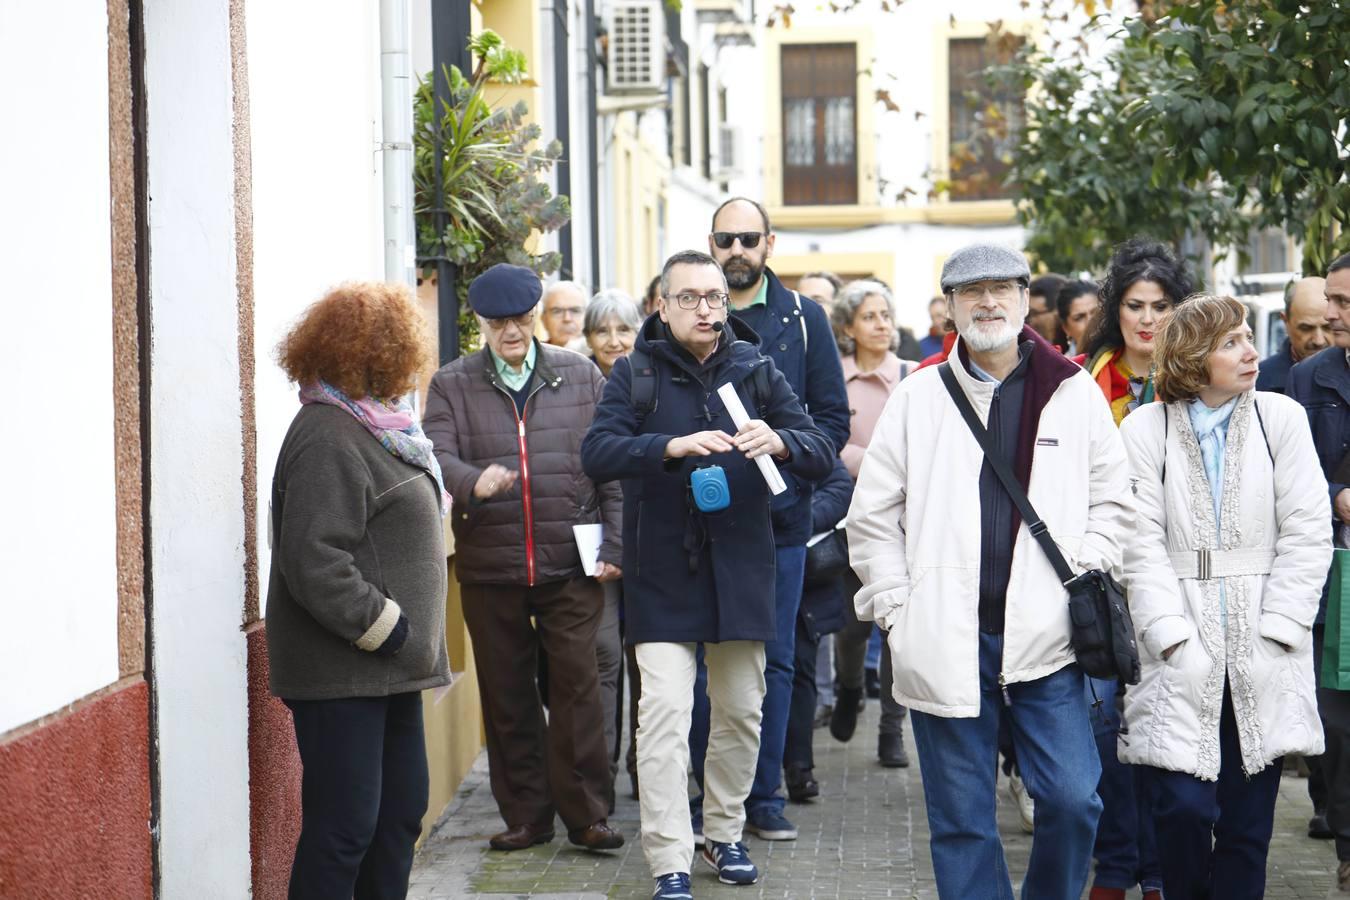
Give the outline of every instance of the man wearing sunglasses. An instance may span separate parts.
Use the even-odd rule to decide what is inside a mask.
[[[767,213],[760,203],[740,196],[725,201],[714,213],[709,241],[710,253],[721,266],[727,280],[730,311],[760,337],[760,351],[772,360],[821,432],[827,436],[836,449],[848,442],[850,419],[842,370],[827,315],[818,304],[785,287],[767,266],[774,242]],[[787,474],[788,491],[774,498],[772,522],[776,547],[775,602],[777,636],[766,644],[766,694],[763,706],[761,741],[754,784],[746,804],[747,830],[766,840],[794,840],[798,830],[783,814],[785,800],[781,791],[784,749],[794,673],[795,625],[801,600],[806,553],[805,545],[810,536],[812,481]],[[708,702],[701,672],[696,694],[691,746],[696,776],[701,784],[708,725]],[[696,803],[693,816],[700,825],[701,810]]]

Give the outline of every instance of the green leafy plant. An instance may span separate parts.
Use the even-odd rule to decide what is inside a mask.
[[[526,79],[525,55],[506,46],[498,35],[488,29],[473,38],[469,46],[479,63],[468,78],[453,65],[442,72],[449,86],[449,100],[438,103],[431,74],[419,82],[414,101],[414,165],[415,211],[419,261],[426,271],[443,258],[458,267],[460,351],[466,353],[478,345],[477,323],[466,302],[468,282],[494,264],[506,262],[529,267],[542,276],[558,270],[562,256],[556,252],[532,253],[527,247],[533,234],[557,231],[571,218],[568,197],[555,195],[541,178],[562,155],[562,144],[556,140],[539,148],[542,131],[538,124],[525,122],[530,110],[524,100],[509,108],[495,108],[486,93],[495,84],[516,84]]]

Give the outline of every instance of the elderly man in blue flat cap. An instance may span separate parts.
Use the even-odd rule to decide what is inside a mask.
[[[945,364],[918,371],[900,383],[884,410],[862,462],[847,522],[851,564],[863,585],[854,600],[859,620],[876,620],[886,632],[892,656],[894,699],[911,710],[924,787],[938,893],[943,900],[1009,900],[1013,895],[994,816],[999,718],[1007,716],[1024,784],[1035,802],[1035,837],[1021,896],[1030,900],[1078,900],[1087,879],[1101,802],[1096,794],[1100,765],[1084,695],[1084,678],[1071,647],[1068,597],[1045,553],[1030,532],[957,404],[963,398],[988,431],[992,453],[1004,458],[1071,567],[1119,571],[1130,518],[1126,454],[1109,409],[1091,377],[1026,325],[1028,266],[1021,252],[985,243],[963,248],[946,260],[940,284],[959,336]]]
[[[443,366],[431,380],[424,422],[453,500],[452,521],[465,620],[473,643],[484,716],[492,792],[508,829],[490,838],[491,848],[508,852],[553,840],[555,812],[564,821],[570,842],[590,850],[616,850],[625,840],[606,823],[611,782],[594,646],[603,608],[602,582],[620,578],[622,497],[618,483],[598,485],[583,473],[578,450],[591,422],[605,380],[588,357],[539,342],[534,336],[535,314],[543,288],[530,269],[500,263],[475,279],[468,292],[486,347]],[[594,578],[585,576],[572,525],[600,523],[604,534]],[[540,651],[548,658],[549,719],[546,725],[535,681]]]

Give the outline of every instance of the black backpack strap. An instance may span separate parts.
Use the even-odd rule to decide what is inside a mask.
[[[762,419],[768,412],[772,395],[772,390],[769,380],[769,366],[762,362],[752,369],[750,377],[752,397],[756,407],[756,417]]]
[[[1253,404],[1258,424],[1260,428],[1267,451],[1273,467],[1275,464],[1275,459],[1264,424],[1260,408],[1259,394],[1253,396]]]
[[[940,375],[947,390],[1009,496],[1017,507],[1030,532],[1042,548],[1062,584],[1066,585],[1076,577],[1050,535],[1047,527],[1035,511],[1007,461],[995,451],[991,437],[959,385],[949,362],[945,362],[939,366]]]
[[[627,355],[631,369],[630,386],[630,400],[637,417],[637,425],[640,429],[646,416],[657,408],[657,375],[652,358],[646,351],[635,348]]]

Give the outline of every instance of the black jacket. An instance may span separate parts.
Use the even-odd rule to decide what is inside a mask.
[[[845,603],[844,577],[842,572],[838,577],[826,583],[804,588],[799,613],[800,626],[816,638],[842,630],[845,623]],[[811,500],[812,521],[811,530],[813,535],[831,530],[845,517],[852,499],[854,482],[842,460],[836,458],[831,473],[815,485]]]
[[[665,460],[665,448],[673,437],[717,428],[733,435],[737,431],[716,392],[722,384],[732,383],[752,416],[759,406],[751,388],[751,370],[768,365],[770,395],[762,399],[761,417],[780,434],[790,453],[784,472],[812,482],[828,473],[834,457],[833,447],[802,410],[785,379],[758,350],[756,334],[733,316],[716,352],[701,365],[669,336],[665,325],[654,315],[645,322],[635,345],[652,359],[657,379],[656,406],[639,422],[632,401],[630,360],[617,360],[580,451],[584,472],[597,482],[623,479],[623,559],[626,642],[765,641],[775,639],[775,547],[768,488],[755,463],[736,451],[704,457]],[[713,514],[700,513],[690,499],[688,484],[692,469],[710,465],[722,466],[730,488],[731,506]]]
[[[1291,342],[1286,338],[1278,352],[1260,362],[1258,378],[1255,386],[1258,391],[1285,393],[1290,370],[1294,364],[1292,357]]]

